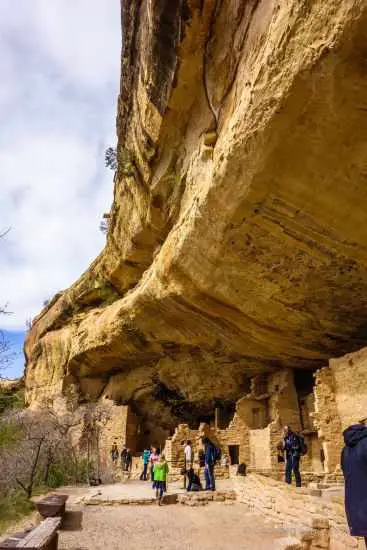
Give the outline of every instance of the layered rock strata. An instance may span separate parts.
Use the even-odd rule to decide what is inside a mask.
[[[27,400],[33,405],[51,402],[60,395],[78,394],[79,402],[107,397],[118,403],[130,404],[144,420],[146,430],[159,423],[164,437],[178,421],[195,421],[210,414],[217,402],[233,402],[248,391],[248,376],[281,368],[311,368],[325,365],[327,358],[355,350],[365,344],[367,315],[366,166],[367,121],[366,44],[367,6],[364,0],[277,1],[273,0],[122,0],[121,90],[117,110],[118,160],[107,243],[103,252],[72,287],[58,294],[34,321],[25,346]]]

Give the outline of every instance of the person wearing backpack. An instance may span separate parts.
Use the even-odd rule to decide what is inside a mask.
[[[215,491],[215,482],[214,467],[215,463],[218,458],[218,451],[211,441],[206,437],[202,438],[202,442],[204,446],[204,452],[205,470],[204,468],[206,486],[205,490]]]
[[[297,487],[301,487],[301,477],[299,468],[300,464],[300,459],[302,455],[306,454],[307,450],[307,447],[302,436],[295,433],[291,430],[291,427],[286,425],[283,431],[283,439],[282,446],[286,456],[285,475],[285,479],[286,483],[291,484],[292,482],[292,473],[294,473]]]

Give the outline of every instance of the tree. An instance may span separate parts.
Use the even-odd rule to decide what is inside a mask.
[[[81,421],[81,414],[66,414],[59,417],[50,409],[44,408],[36,411],[28,409],[17,411],[9,411],[0,417],[0,496],[5,494],[17,486],[23,490],[27,498],[31,497],[36,486],[50,485],[50,475],[55,469],[57,465],[62,465],[65,475],[70,473],[73,469],[71,461],[74,456],[68,434],[71,427],[78,425]]]
[[[89,403],[71,410],[56,414],[53,409],[46,407],[39,409],[6,410],[0,417],[0,500],[8,496],[17,488],[22,490],[27,498],[31,497],[37,487],[54,487],[67,483],[85,482],[101,475],[99,456],[101,437],[110,413],[105,405]]]
[[[8,227],[7,229],[2,231],[0,234],[0,238],[4,237],[5,236],[10,232],[11,228],[12,227]]]
[[[110,169],[114,171],[117,170],[118,163],[117,160],[117,152],[116,148],[115,148],[110,147],[106,149],[105,154],[105,166]]]
[[[30,412],[25,409],[16,413],[10,413],[2,418],[2,429],[6,428],[10,431],[11,429],[18,434],[17,440],[15,444],[5,446],[2,450],[1,455],[1,470],[3,477],[0,481],[0,485],[6,490],[7,480],[12,479],[26,494],[29,499],[32,495],[33,489],[38,477],[41,464],[45,464],[50,443],[55,436],[55,426],[50,417],[47,413],[40,414],[34,411]]]
[[[3,371],[10,363],[13,357],[13,355],[11,351],[11,345],[7,338],[5,336],[3,331],[0,331],[0,371]]]

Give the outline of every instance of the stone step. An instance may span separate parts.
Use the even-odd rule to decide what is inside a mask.
[[[283,537],[285,538],[278,539],[274,541],[274,550],[306,550],[307,546],[299,540],[293,537]]]
[[[228,490],[226,491],[211,491],[189,492],[183,494],[179,494],[177,499],[180,504],[190,506],[203,506],[208,504],[211,502],[221,502],[230,501],[232,502],[236,500],[236,494],[234,490]]]

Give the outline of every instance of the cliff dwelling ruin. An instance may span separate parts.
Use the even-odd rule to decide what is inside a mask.
[[[97,402],[110,410],[99,445],[99,461],[107,467],[112,442],[128,446],[137,456],[149,443],[164,448],[173,472],[178,471],[183,461],[182,442],[187,438],[196,443],[201,432],[210,433],[231,459],[233,465],[244,462],[249,470],[280,480],[284,472],[276,450],[284,423],[303,433],[310,450],[302,461],[302,473],[306,480],[339,480],[343,428],[367,416],[367,187],[366,183],[367,133],[367,6],[362,0],[309,2],[180,0],[122,1],[123,40],[121,58],[121,86],[117,108],[118,162],[105,249],[74,285],[56,295],[34,320],[26,344],[26,393],[29,406],[51,405],[56,411]]]

